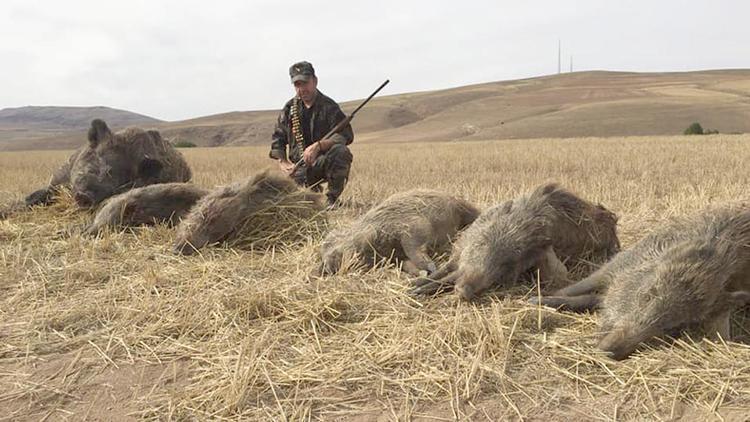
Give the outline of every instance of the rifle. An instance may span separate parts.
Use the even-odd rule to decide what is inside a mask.
[[[348,125],[354,117],[357,112],[362,108],[384,87],[389,83],[389,80],[386,80],[350,114],[333,127],[321,140],[325,140],[328,139],[336,133]],[[304,164],[304,157],[297,162],[295,164],[291,172],[293,175],[298,169],[298,168]]]

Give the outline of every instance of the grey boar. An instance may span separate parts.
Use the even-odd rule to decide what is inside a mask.
[[[264,171],[244,181],[218,188],[200,199],[177,227],[177,231],[174,252],[189,255],[209,244],[217,243],[237,236],[250,218],[267,208],[275,206],[293,197],[294,206],[319,211],[324,208],[324,196],[306,189],[299,188],[290,177],[268,171]]]
[[[510,286],[525,274],[538,270],[541,278],[551,286],[569,283],[569,270],[580,266],[584,263],[603,262],[619,251],[620,244],[616,233],[617,217],[602,206],[591,203],[562,188],[556,184],[545,184],[526,195],[485,210],[474,223],[459,236],[449,262],[432,276],[418,279],[414,283],[413,295],[430,295],[454,289],[463,299],[470,300],[493,286]]]
[[[691,217],[676,219],[641,240],[585,279],[548,297],[543,297],[541,303],[550,306],[577,311],[601,308],[601,338],[598,347],[614,359],[621,360],[633,353],[641,343],[655,337],[697,327],[706,335],[730,339],[729,318],[732,311],[750,301],[750,204],[738,202],[710,208]]]
[[[149,225],[166,222],[170,225],[174,225],[184,217],[200,198],[208,194],[207,190],[188,183],[164,183],[137,188],[109,198],[97,213],[91,225],[86,230],[87,234],[97,234],[105,228],[130,227],[142,225]]]
[[[65,163],[54,173],[48,186],[27,196],[25,200],[25,206],[44,205],[51,203],[57,190],[62,187],[70,188],[72,196],[79,207],[86,208],[95,206],[110,196],[135,188],[158,183],[177,182],[188,182],[191,177],[191,170],[181,154],[155,130],[145,130],[130,128],[113,134],[103,120],[94,119],[88,132],[88,143],[74,152]]]
[[[478,209],[465,200],[439,191],[420,189],[394,194],[370,210],[350,225],[333,231],[328,234],[321,245],[320,252],[322,262],[319,271],[321,275],[334,274],[340,270],[344,261],[348,260],[371,267],[379,260],[392,260],[402,263],[403,270],[410,274],[418,275],[420,271],[433,272],[436,268],[429,254],[444,250],[448,247],[458,232],[473,222],[479,214]]]

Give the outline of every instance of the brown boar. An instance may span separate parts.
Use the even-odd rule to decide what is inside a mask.
[[[413,294],[426,295],[449,290],[454,287],[462,298],[471,300],[492,286],[511,286],[523,275],[538,270],[541,278],[551,285],[566,284],[569,278],[568,271],[584,263],[604,262],[618,251],[620,246],[616,231],[617,217],[600,205],[593,204],[554,184],[544,184],[527,195],[485,210],[473,224],[459,236],[449,262],[431,277],[416,279]]]
[[[375,266],[378,260],[384,260],[400,262],[404,271],[416,275],[421,271],[432,272],[437,269],[429,255],[446,249],[458,232],[475,220],[479,212],[472,204],[460,198],[434,190],[417,189],[394,194],[372,209],[348,226],[332,231],[323,241],[320,251],[322,261],[320,274],[332,274],[338,272],[345,260],[350,259],[370,267]]]
[[[65,163],[54,173],[48,186],[27,196],[25,200],[25,206],[44,205],[49,204],[60,187],[69,187],[73,197],[78,205],[83,208],[93,207],[110,196],[135,188],[158,183],[177,182],[188,182],[191,177],[190,168],[180,153],[155,130],[145,130],[130,128],[113,134],[103,120],[94,119],[88,133],[88,143],[74,152]]]
[[[324,196],[306,189],[299,188],[292,179],[286,176],[268,171],[264,171],[244,181],[215,189],[198,201],[177,227],[176,241],[174,247],[175,253],[192,254],[206,245],[223,241],[237,235],[248,220],[262,210],[278,205],[288,199],[295,201],[294,206],[321,211],[324,207]]]
[[[542,297],[542,304],[565,309],[580,310],[601,307],[601,327],[602,337],[598,347],[617,360],[627,358],[643,341],[696,326],[708,336],[718,335],[730,340],[729,323],[730,312],[750,301],[750,203],[734,203],[708,209],[694,216],[675,220],[642,239],[629,249],[618,254],[612,261],[584,280],[558,292],[552,297]]]
[[[107,199],[102,207],[97,213],[91,225],[86,230],[87,234],[97,234],[105,228],[129,227],[161,223],[176,224],[184,217],[200,198],[208,194],[207,190],[188,183],[162,183],[134,189]]]

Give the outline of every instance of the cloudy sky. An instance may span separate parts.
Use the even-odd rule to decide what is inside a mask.
[[[292,94],[287,71],[290,63],[304,59],[313,62],[320,80],[319,89],[338,100],[361,99],[388,77],[392,82],[382,93],[387,94],[436,89],[490,81],[524,78],[556,73],[558,38],[562,43],[563,69],[567,71],[571,54],[575,70],[679,71],[724,68],[750,68],[750,0],[681,0],[474,1],[392,1],[366,2],[333,0],[300,2],[295,0],[213,1],[95,1],[73,0],[59,1],[1,0],[0,15],[0,108],[30,105],[104,105],[134,111],[170,121],[236,110],[279,109]]]

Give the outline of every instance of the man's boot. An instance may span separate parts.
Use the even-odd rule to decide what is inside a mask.
[[[349,149],[344,145],[335,145],[326,153],[325,174],[328,187],[326,195],[329,207],[335,207],[338,199],[342,193],[347,183],[353,157]]]

